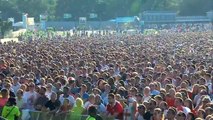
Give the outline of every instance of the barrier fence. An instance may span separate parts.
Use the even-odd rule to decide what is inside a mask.
[[[36,111],[25,109],[26,110],[21,110],[21,114],[18,120],[87,120],[85,119],[89,116],[85,114],[80,115],[76,115],[76,114],[72,112],[60,113],[52,113],[40,111]],[[132,120],[132,115],[129,109],[127,108],[125,108],[123,112],[123,119],[126,120]],[[116,120],[115,118],[106,116],[105,114],[100,114],[100,115],[103,119],[104,120]],[[5,119],[0,116],[0,120],[7,120]]]
[[[71,112],[64,113],[60,113],[54,114],[56,113],[50,113],[46,112],[36,111],[22,110],[22,114],[20,118],[18,119],[21,120],[87,120],[85,119],[89,116],[87,115],[76,115]],[[115,120],[114,118],[110,118],[104,115],[100,115],[103,119],[104,120]]]

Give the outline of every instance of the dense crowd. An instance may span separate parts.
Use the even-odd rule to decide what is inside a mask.
[[[18,117],[21,119],[30,119],[31,115],[27,112],[34,111],[40,111],[54,117],[50,118],[52,119],[57,116],[63,117],[68,114],[70,118],[65,118],[72,120],[79,120],[82,115],[88,115],[87,120],[111,119],[128,120],[209,120],[213,120],[213,104],[212,100],[213,96],[213,33],[209,32],[189,33],[185,33],[142,36],[144,35],[126,35],[118,36],[114,35],[106,36],[84,37],[69,37],[65,38],[57,37],[44,40],[38,37],[36,41],[0,44],[0,88],[1,92],[0,101],[0,106],[2,118],[6,118],[9,120],[13,120]]]
[[[180,33],[189,32],[198,32],[209,31],[213,30],[213,26],[212,23],[173,23],[169,24],[151,24],[143,26],[147,29],[151,29],[164,30],[169,30],[169,32],[176,32]]]

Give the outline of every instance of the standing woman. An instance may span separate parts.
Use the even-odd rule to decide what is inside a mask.
[[[153,116],[151,120],[164,120],[164,117],[163,112],[160,108],[156,108],[155,107]]]
[[[1,113],[3,108],[6,104],[8,100],[9,96],[9,91],[6,89],[2,89],[0,92],[0,113]]]
[[[18,107],[16,105],[16,99],[14,98],[9,98],[7,103],[3,108],[1,117],[2,115],[2,117],[7,119],[10,120],[15,120],[20,116],[20,112]]]

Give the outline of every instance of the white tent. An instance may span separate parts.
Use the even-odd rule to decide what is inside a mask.
[[[18,23],[14,23],[13,27],[23,27],[23,22],[16,22]]]

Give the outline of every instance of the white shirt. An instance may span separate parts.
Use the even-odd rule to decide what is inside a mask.
[[[101,65],[101,71],[106,71],[110,68],[109,67],[108,65]]]
[[[135,117],[136,119],[137,120],[145,120],[142,115],[141,115],[137,112]]]
[[[213,93],[212,84],[211,82],[209,85],[208,83],[209,94],[212,94]]]
[[[152,98],[149,96],[144,96],[143,98],[143,102],[147,102]]]
[[[75,100],[73,96],[69,95],[67,98],[72,106],[74,106],[75,102]],[[64,101],[64,98],[65,100],[63,93],[61,96],[60,94],[59,100],[61,103],[62,105]]]
[[[187,107],[183,107],[183,111],[186,115],[190,112],[192,111]]]
[[[21,85],[20,83],[15,84],[17,85],[12,85],[12,90],[13,88],[15,95],[19,89],[20,89]]]
[[[26,100],[26,107],[29,109],[33,109],[33,105],[38,96],[38,95],[34,90],[33,92],[27,91],[29,92],[24,92],[23,97],[24,100]]]
[[[17,97],[16,100],[17,105],[20,109],[24,109],[22,108],[25,107],[24,105],[26,102],[27,101],[22,98],[19,100]]]
[[[84,104],[84,108],[87,109],[92,105],[94,105],[89,101],[88,101]]]
[[[37,94],[34,90],[33,92],[27,91],[29,92],[24,92],[23,97],[23,99],[27,100],[32,97],[35,99],[38,97],[38,92]]]
[[[46,92],[45,94],[49,100],[50,100],[52,92],[51,90],[50,92]]]

